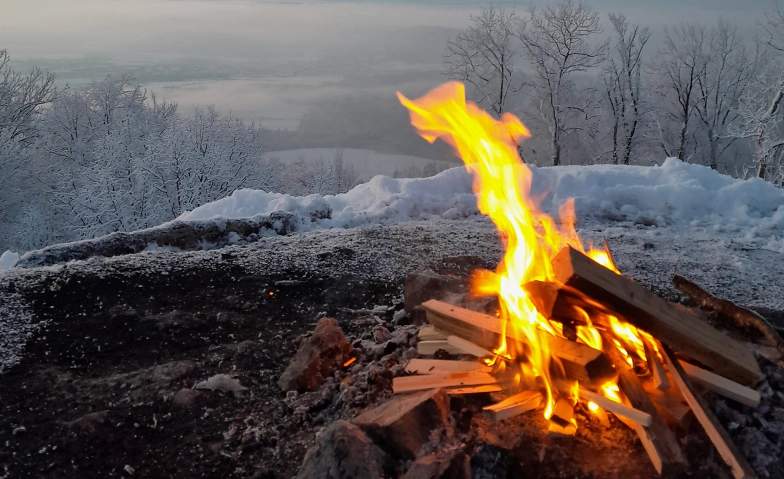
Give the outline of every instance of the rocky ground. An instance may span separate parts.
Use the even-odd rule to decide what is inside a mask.
[[[394,363],[400,364],[413,343],[413,330],[393,322],[394,312],[402,307],[402,281],[407,272],[430,267],[460,273],[477,264],[493,266],[501,253],[493,228],[485,221],[427,222],[354,230],[338,230],[263,239],[250,245],[195,252],[157,251],[15,271],[0,277],[0,366],[3,370],[0,392],[0,477],[294,477],[319,431],[337,418],[349,418],[362,408],[388,396]],[[753,243],[711,239],[709,234],[652,228],[594,226],[583,231],[588,237],[608,236],[622,270],[669,298],[677,298],[668,283],[675,271],[691,277],[718,294],[758,308],[775,320],[781,318],[784,284],[780,255],[758,249]],[[622,427],[605,428],[582,427],[576,438],[552,439],[542,434],[535,415],[514,419],[502,434],[473,413],[486,398],[453,399],[450,405],[458,442],[471,447],[471,465],[480,477],[507,477],[520,472],[540,477],[647,477],[650,471],[645,454],[633,435]],[[302,339],[322,316],[334,317],[363,356],[314,393],[285,395],[276,384]],[[745,451],[761,459],[754,464],[764,478],[782,471],[783,384],[779,378],[764,385],[768,400],[761,411],[745,411],[727,401],[718,401],[717,410]],[[698,459],[693,474],[711,477],[725,473],[697,430],[684,435],[689,453]],[[375,342],[374,331],[382,325],[397,340],[391,347],[365,348],[360,341]]]

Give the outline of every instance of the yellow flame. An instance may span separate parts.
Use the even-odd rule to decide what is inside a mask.
[[[587,404],[589,410],[594,413],[599,410],[599,406],[596,403],[592,402],[589,401]]]
[[[399,101],[410,111],[411,122],[421,136],[431,143],[440,138],[454,147],[473,176],[473,186],[479,210],[493,220],[505,249],[504,257],[494,273],[487,271],[477,272],[472,279],[472,291],[479,295],[498,295],[502,328],[500,345],[494,351],[498,358],[524,358],[519,364],[523,376],[515,379],[522,384],[538,385],[546,395],[545,417],[550,419],[555,404],[550,369],[551,359],[547,334],[563,336],[562,327],[539,314],[522,286],[531,281],[550,281],[554,279],[551,262],[555,255],[567,245],[586,252],[574,228],[575,218],[573,200],[566,201],[559,211],[561,227],[549,216],[541,212],[531,194],[532,173],[518,156],[518,143],[530,136],[530,132],[516,116],[506,113],[498,120],[465,99],[465,88],[461,83],[451,82],[438,87],[414,102],[398,92]],[[602,350],[602,339],[586,311],[580,310],[586,324],[577,326],[577,336],[582,342],[596,349]],[[590,248],[586,255],[620,275],[608,252]],[[635,346],[644,344],[635,330],[622,329],[625,325],[616,318],[618,331],[613,326],[613,332],[623,331],[623,340]],[[603,387],[603,393],[614,400],[620,401],[617,384],[609,383]],[[506,343],[507,329],[523,341]],[[630,364],[632,360],[622,344],[616,341]],[[510,346],[518,347],[523,342],[526,350],[510,352]]]

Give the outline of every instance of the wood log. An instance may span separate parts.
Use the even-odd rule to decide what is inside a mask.
[[[632,407],[649,414],[651,418],[651,424],[640,429],[634,427],[638,434],[655,467],[660,474],[674,474],[684,469],[687,463],[676,438],[661,416],[643,387],[639,379],[633,370],[629,368],[624,357],[609,338],[605,335],[606,352],[619,371],[618,386],[629,401]]]
[[[594,300],[615,311],[627,321],[652,335],[662,342],[705,365],[712,370],[744,385],[753,385],[763,376],[754,355],[739,343],[713,328],[698,315],[690,313],[664,300],[631,279],[614,273],[573,248],[567,247],[558,254],[552,263],[555,278],[560,283],[577,289]]]
[[[674,382],[681,392],[723,459],[730,467],[735,478],[739,479],[756,477],[749,464],[735,445],[726,430],[722,427],[706,402],[696,391],[688,376],[670,348],[666,345],[662,351],[666,363],[670,371]]]
[[[425,389],[457,387],[494,384],[498,382],[494,376],[488,373],[470,372],[462,372],[460,373],[455,373],[424,375],[408,376],[393,378],[393,392],[396,394],[400,393]]]
[[[496,317],[472,311],[431,299],[422,305],[427,312],[428,321],[439,330],[469,341],[481,347],[491,350],[499,346],[502,326],[502,320]],[[560,359],[567,376],[584,384],[600,385],[616,377],[616,371],[609,359],[601,352],[586,345],[543,333],[542,337],[547,337],[551,354]],[[512,341],[524,345],[525,339],[520,332],[511,327],[506,330],[507,341]]]
[[[407,364],[405,368],[406,372],[417,374],[449,374],[459,372],[479,372],[490,373],[492,368],[477,361],[459,361],[447,360],[425,359],[411,359]]]
[[[695,301],[700,307],[712,310],[732,320],[735,325],[742,327],[751,327],[757,330],[761,333],[784,354],[784,339],[765,318],[755,312],[737,305],[731,301],[715,297],[696,284],[679,275],[674,275],[672,282],[675,287]]]
[[[683,361],[678,362],[690,379],[725,397],[732,399],[742,404],[757,408],[761,400],[760,393],[755,390],[746,387],[703,369]]]
[[[513,417],[531,410],[538,408],[541,404],[543,397],[538,391],[524,391],[500,402],[483,408],[484,414],[489,418],[498,421]]]
[[[574,435],[576,432],[576,422],[574,418],[574,407],[575,403],[571,398],[561,397],[556,401],[548,429],[548,432],[565,435]]]
[[[648,368],[651,373],[652,380],[655,387],[660,390],[666,390],[670,388],[670,383],[660,359],[655,350],[650,346],[646,340],[643,340],[644,350],[647,358]]]

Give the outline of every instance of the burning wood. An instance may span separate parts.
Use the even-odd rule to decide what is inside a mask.
[[[426,375],[431,374],[447,374],[463,372],[477,372],[490,373],[493,368],[475,361],[430,360],[426,359],[411,359],[406,366],[405,371],[410,373]]]
[[[572,399],[565,397],[560,397],[556,403],[553,413],[550,419],[549,430],[552,433],[567,435],[575,435],[577,426],[574,416],[574,407],[575,403]]]
[[[536,409],[540,406],[542,399],[542,395],[536,391],[524,391],[504,400],[484,408],[485,414],[492,419],[498,421],[513,417],[528,411]]]
[[[656,389],[662,390],[666,390],[670,388],[670,383],[665,371],[662,363],[658,355],[648,342],[644,340],[644,349],[648,364],[648,368],[651,373],[653,383]]]
[[[667,345],[744,385],[754,385],[763,376],[753,354],[740,344],[713,328],[696,315],[683,308],[677,308],[632,280],[614,273],[573,248],[567,246],[552,261],[555,278],[559,283],[575,288],[594,301],[616,312],[627,321],[649,333]]]
[[[399,377],[393,379],[393,393],[398,393],[436,388],[445,388],[462,386],[490,385],[499,382],[494,376],[488,373],[478,372],[458,372],[456,373],[447,373]]]
[[[502,320],[496,317],[472,311],[435,300],[431,300],[422,304],[427,312],[428,321],[439,330],[448,332],[455,336],[469,341],[485,349],[494,349],[500,344],[501,338]],[[548,339],[551,355],[560,359],[568,377],[586,383],[602,384],[616,377],[616,372],[609,360],[603,353],[587,345],[545,334],[543,337]],[[512,327],[505,331],[507,341],[513,341],[524,346],[524,340]]]

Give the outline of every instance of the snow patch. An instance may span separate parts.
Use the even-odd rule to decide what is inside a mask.
[[[20,256],[19,253],[14,252],[7,250],[0,255],[0,272],[6,270],[11,269],[18,260]]]

